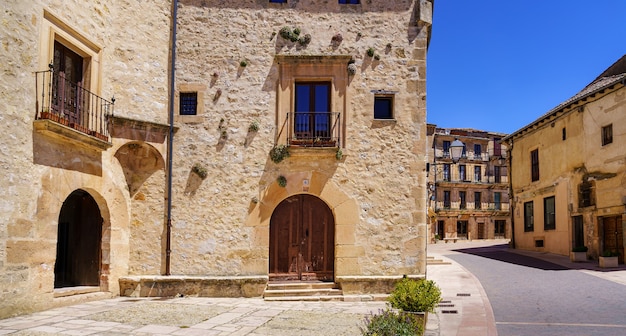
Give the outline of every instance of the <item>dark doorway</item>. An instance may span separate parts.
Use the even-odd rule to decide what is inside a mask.
[[[572,226],[573,224],[573,231],[572,229],[573,237],[573,243],[572,247],[580,247],[585,246],[584,239],[584,234],[583,217],[579,215],[580,216],[575,216],[571,219],[573,219]]]
[[[302,194],[290,197],[282,201],[273,212],[270,223],[270,268],[269,275],[271,281],[284,280],[297,280],[304,281],[311,280],[334,281],[334,219],[331,209],[320,199],[311,195]]]
[[[486,236],[485,223],[477,223],[478,235],[477,239],[484,239],[488,238]]]
[[[603,223],[604,237],[604,249],[613,252],[619,252],[619,263],[624,263],[624,256],[623,233],[621,216],[615,216],[613,217],[605,217],[602,219]]]
[[[101,264],[101,253],[102,217],[98,206],[94,199],[86,192],[82,190],[75,190],[64,202],[59,215],[57,246],[57,253],[55,267],[55,288],[82,286],[99,286],[99,276]]]

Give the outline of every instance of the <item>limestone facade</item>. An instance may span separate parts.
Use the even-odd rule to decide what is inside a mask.
[[[622,57],[585,88],[532,123],[503,139],[508,143],[512,161],[511,182],[514,229],[514,243],[517,248],[569,255],[575,247],[587,246],[586,257],[595,260],[605,251],[618,253],[620,263],[624,263],[624,232],[626,228],[626,175],[624,161],[624,128],[626,112],[626,57]]]
[[[273,273],[270,269],[284,251],[294,250],[275,230],[284,217],[278,211],[296,199],[316,199],[330,215],[324,218],[324,230],[333,230],[319,259],[297,261],[300,277],[323,262],[331,280],[340,285],[344,293],[386,292],[403,275],[423,277],[426,265],[426,55],[432,20],[431,1],[365,1],[357,5],[323,1],[178,1],[175,12],[169,2],[88,1],[80,2],[52,0],[32,3],[8,1],[4,19],[2,63],[7,65],[1,82],[15,91],[3,93],[1,163],[5,173],[0,181],[7,195],[0,202],[0,317],[24,313],[91,297],[121,295],[155,295],[141,288],[124,287],[137,276],[144,285],[147,278],[165,276],[181,282],[194,277],[207,277],[205,284],[182,294],[248,296],[259,296]],[[40,80],[52,59],[54,79],[70,75],[70,64],[80,58],[82,81],[74,87],[80,92],[89,91],[73,100],[60,94],[59,83]],[[292,124],[305,98],[328,107],[309,110],[305,126]],[[106,109],[88,117],[81,111],[89,109],[82,97],[98,100]],[[278,164],[271,159],[270,151],[284,145],[291,154]],[[280,35],[283,27],[309,41],[292,41]],[[82,245],[96,245],[95,257],[83,260],[74,256],[92,250]],[[75,122],[66,123],[43,114],[60,112]],[[177,47],[175,72],[170,66],[172,43]],[[309,221],[311,230],[318,230],[316,209]],[[317,235],[307,227],[298,232],[302,238]],[[193,115],[186,114],[190,97],[196,102]],[[171,35],[173,14],[177,14],[175,39]],[[57,70],[59,58],[66,68],[61,76]],[[174,79],[173,98],[169,99],[171,73]],[[70,58],[54,57],[59,50]],[[302,88],[314,90],[302,97]]]

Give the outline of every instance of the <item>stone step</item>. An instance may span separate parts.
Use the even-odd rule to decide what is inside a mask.
[[[450,265],[451,263],[452,262],[445,261],[438,259],[434,259],[430,260],[427,260],[427,265]]]
[[[278,301],[276,300],[289,301],[299,300],[303,301],[338,300],[339,297],[343,301],[343,293],[337,284],[330,282],[269,282],[263,295],[265,300],[271,301],[269,300]]]
[[[340,296],[344,293],[339,289],[300,289],[278,290],[272,290],[266,289],[264,293],[264,298],[273,297],[297,297],[320,296]]]
[[[267,290],[294,290],[317,289],[339,289],[338,285],[334,283],[330,282],[270,282],[267,286]]]
[[[314,296],[290,296],[268,297],[264,297],[264,301],[344,301],[343,295],[322,295],[318,296],[312,295]]]

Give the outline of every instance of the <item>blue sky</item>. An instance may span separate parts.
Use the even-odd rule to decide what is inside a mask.
[[[525,126],[581,90],[602,72],[626,53],[626,0],[477,0],[435,0],[432,38],[428,52],[427,69],[427,122],[443,127],[471,128],[504,133],[511,133]]]

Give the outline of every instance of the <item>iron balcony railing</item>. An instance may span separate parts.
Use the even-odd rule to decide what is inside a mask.
[[[72,128],[78,131],[108,142],[109,136],[107,121],[108,116],[112,116],[114,111],[114,98],[108,101],[84,88],[81,83],[74,83],[66,79],[63,72],[56,72],[51,68],[47,71],[36,72],[36,111],[35,120],[47,119]]]
[[[341,121],[339,112],[288,112],[285,123],[287,126],[287,144],[291,146],[312,147],[340,147]]]

